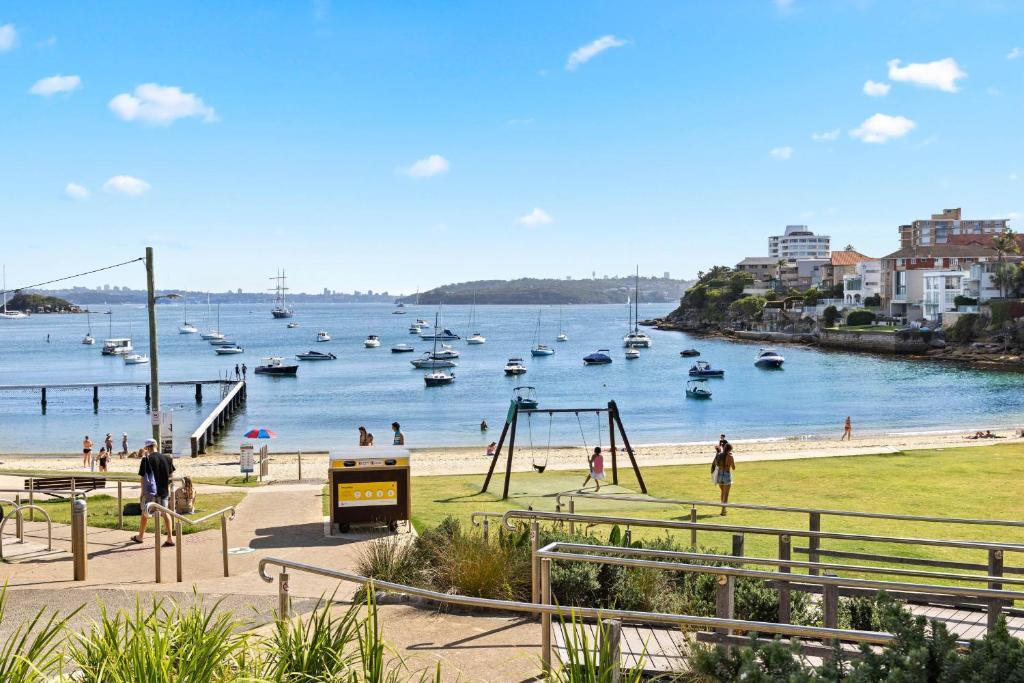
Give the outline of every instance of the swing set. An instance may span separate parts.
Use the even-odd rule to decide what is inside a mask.
[[[575,415],[587,458],[591,456],[591,450],[587,443],[586,435],[582,417],[592,412],[596,416],[598,445],[603,447],[602,433],[603,425],[603,414],[607,414],[609,443],[611,457],[612,483],[618,485],[616,434],[620,436],[624,448],[628,456],[642,493],[647,494],[647,489],[624,429],[616,403],[609,400],[607,407],[595,408],[553,408],[549,409],[523,408],[514,399],[510,405],[503,428],[484,483],[480,493],[487,491],[507,437],[508,443],[502,500],[508,499],[510,479],[520,416],[525,416],[526,420],[532,467],[540,475],[546,470],[551,449],[552,425],[556,414],[570,413]],[[542,464],[538,463],[532,430],[532,421],[535,415],[539,416],[544,414],[548,416],[548,432],[547,443]]]

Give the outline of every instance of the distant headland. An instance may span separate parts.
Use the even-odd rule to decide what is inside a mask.
[[[633,297],[636,283],[633,277],[608,277],[589,279],[545,279],[527,278],[512,280],[483,280],[443,285],[412,296],[399,297],[399,301],[406,303],[418,303],[427,305],[448,304],[463,304],[532,305],[557,305],[625,303],[628,297]],[[640,277],[639,282],[639,298],[641,302],[650,303],[678,302],[686,289],[693,285],[693,281],[668,278]]]

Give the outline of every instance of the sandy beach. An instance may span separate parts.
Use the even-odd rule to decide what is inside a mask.
[[[973,432],[888,433],[856,436],[850,441],[829,440],[820,438],[792,439],[733,440],[737,461],[778,460],[893,453],[905,450],[978,446],[1024,442],[1013,429],[993,431],[1000,439],[967,439]],[[478,447],[438,447],[418,449],[411,443],[413,475],[485,474],[490,461]],[[710,442],[695,443],[638,445],[634,447],[638,463],[643,467],[663,465],[709,463],[714,453],[714,444]],[[179,475],[201,477],[231,477],[239,474],[237,453],[220,452],[195,458],[181,457],[176,460]],[[82,471],[81,455],[11,455],[0,455],[0,467],[4,470],[44,470],[56,472]],[[553,470],[583,470],[586,464],[584,448],[580,445],[571,447],[534,448],[533,457]],[[271,477],[276,480],[294,480],[298,474],[296,453],[274,453],[271,443]],[[303,479],[325,479],[328,465],[328,454],[321,452],[302,454]],[[532,462],[530,448],[521,446],[516,448],[513,471],[530,471]],[[110,464],[110,472],[135,474],[138,466],[136,460],[114,458]],[[627,457],[619,446],[620,466]],[[499,469],[504,467],[504,454]]]

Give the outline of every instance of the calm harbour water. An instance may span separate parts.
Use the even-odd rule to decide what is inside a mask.
[[[571,340],[555,344],[560,309],[544,307],[541,339],[557,348],[553,357],[530,358],[539,310],[524,306],[480,306],[476,328],[488,338],[483,346],[454,342],[461,355],[454,385],[428,389],[409,361],[431,346],[406,330],[416,316],[433,321],[432,307],[406,307],[407,315],[392,315],[392,306],[329,304],[297,307],[294,330],[269,315],[269,305],[222,305],[221,330],[247,350],[240,356],[219,356],[197,335],[178,335],[183,311],[181,304],[158,307],[161,377],[165,380],[214,379],[244,362],[250,368],[248,402],[219,446],[234,451],[247,428],[266,427],[278,432],[275,450],[333,448],[354,443],[356,427],[364,423],[381,444],[390,442],[390,421],[401,421],[409,446],[475,445],[497,438],[514,385],[536,385],[542,407],[594,407],[616,399],[631,441],[636,444],[710,440],[725,431],[732,438],[777,438],[840,433],[844,417],[851,414],[857,431],[888,432],[978,428],[1014,424],[1024,418],[1024,375],[986,372],[941,365],[788,347],[781,349],[787,360],[783,371],[763,371],[752,365],[758,345],[692,338],[680,333],[649,330],[654,345],[638,360],[626,361],[620,341],[626,330],[626,306],[573,306],[562,309],[563,327]],[[146,312],[142,306],[114,306],[112,316],[92,315],[95,347],[79,344],[87,329],[86,315],[36,316],[20,321],[0,321],[0,385],[148,380],[149,365],[125,366],[121,359],[100,356],[103,338],[133,334],[136,349],[147,353]],[[89,391],[49,392],[47,414],[41,415],[38,392],[0,392],[0,452],[75,452],[86,432],[99,444],[104,433],[128,431],[136,448],[150,429],[142,389],[101,390],[99,411],[94,414]],[[174,410],[176,451],[188,451],[188,435],[220,397],[208,386],[203,407],[195,405],[192,386],[163,389],[163,406]],[[679,357],[679,350],[692,346],[702,350],[702,358],[726,370],[726,378],[709,382],[714,394],[710,401],[686,400],[684,391],[691,360]],[[338,361],[301,364],[296,378],[255,377],[251,370],[267,355],[293,356],[309,349],[336,353]],[[535,417],[531,426],[534,444],[560,444],[581,444],[583,436],[572,414],[554,418]],[[468,307],[445,307],[443,324],[468,337]],[[501,369],[509,356],[525,357],[529,372],[518,379],[505,377]],[[581,357],[599,348],[610,348],[613,364],[585,368]],[[597,423],[592,414],[582,419],[587,444],[598,443]],[[205,306],[189,305],[190,320],[204,330],[208,327]],[[640,305],[640,319],[668,313],[672,304]],[[382,336],[382,348],[363,349],[362,340],[370,333]],[[391,344],[414,343],[416,354],[391,354]],[[328,344],[313,341],[321,327],[334,337]],[[492,426],[485,436],[478,429],[482,418]]]

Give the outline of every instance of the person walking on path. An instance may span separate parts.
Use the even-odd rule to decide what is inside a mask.
[[[603,457],[601,453],[601,447],[594,447],[593,453],[588,459],[589,469],[589,473],[583,483],[581,488],[585,487],[592,478],[596,485],[595,492],[599,492],[601,484],[605,477],[603,463]]]
[[[169,500],[169,483],[175,468],[169,457],[156,451],[156,441],[148,438],[145,443],[138,473],[140,477],[142,488],[142,494],[140,498],[141,515],[139,533],[131,538],[134,542],[139,544],[143,543],[149,517],[147,507],[151,502],[168,508]],[[166,540],[163,544],[164,547],[171,547],[175,545],[173,538],[173,531],[170,517],[164,513],[163,518],[166,525]]]
[[[724,447],[716,448],[716,454],[711,469],[713,482],[719,486],[720,490],[720,503],[727,504],[732,483],[732,473],[736,468],[735,462],[732,452],[733,448],[731,444],[727,443]],[[725,516],[727,513],[726,508],[723,504],[720,515]]]
[[[401,431],[400,424],[397,422],[393,422],[391,426],[393,433],[393,446],[404,446],[405,442],[405,438],[403,433]]]
[[[846,440],[852,440],[852,424],[851,417],[847,416],[845,420],[843,436],[841,437],[841,441]]]
[[[92,458],[92,450],[93,444],[88,435],[85,435],[82,443],[83,461],[83,466],[90,466]]]
[[[127,432],[123,432],[121,439],[121,451],[119,455],[120,459],[124,459],[128,454],[129,450],[128,445],[128,436]]]

